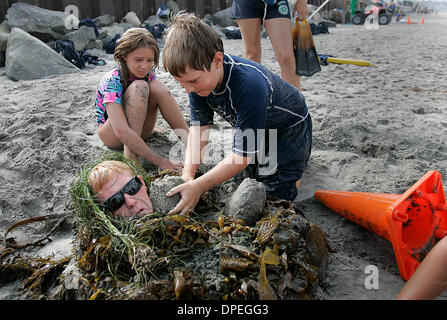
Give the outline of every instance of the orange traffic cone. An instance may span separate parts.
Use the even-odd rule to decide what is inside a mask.
[[[421,24],[425,24],[425,18],[423,16],[422,19]]]
[[[447,205],[440,172],[434,171],[429,171],[416,183],[402,195],[390,194],[317,190],[313,196],[323,204],[341,215],[386,239],[392,243],[399,269],[402,279],[406,281],[410,278],[425,256],[440,239],[447,235]]]
[[[412,24],[411,23],[410,15],[407,20],[406,24],[408,25]]]

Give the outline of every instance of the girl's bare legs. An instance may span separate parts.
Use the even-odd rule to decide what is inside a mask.
[[[188,139],[189,129],[179,106],[167,87],[164,83],[157,79],[150,82],[149,87],[150,91],[150,95],[147,119],[142,132],[143,139],[147,139],[153,131],[155,124],[155,120],[157,119],[158,109],[160,109],[161,114],[168,124],[175,132],[181,141],[186,145]],[[154,119],[154,122],[147,121],[150,119]]]
[[[149,94],[149,85],[144,81],[135,81],[130,84],[125,93],[124,98],[124,110],[130,128],[134,130],[138,135],[142,137],[143,128],[147,128],[151,127],[153,129],[156,119],[156,113],[149,112],[148,108]],[[125,145],[124,148],[124,155],[128,158],[138,161],[138,156]]]
[[[143,127],[148,128],[154,125],[156,119],[152,113],[148,113],[149,85],[144,81],[134,81],[127,89],[124,96],[124,108],[123,108],[129,127],[141,136]],[[119,149],[123,147],[123,143],[118,139],[114,131],[111,121],[107,120],[104,125],[98,128],[98,134],[103,143],[110,148],[115,149]],[[129,150],[127,146],[124,146],[124,155],[130,159],[137,160],[138,158],[136,154]]]
[[[300,90],[300,78],[296,73],[296,62],[293,50],[292,27],[292,23],[290,19],[286,18],[276,18],[274,19],[265,20],[265,27],[268,34],[274,50],[276,58],[278,61],[280,66],[282,79],[286,81]]]
[[[261,44],[261,18],[253,18],[251,19],[238,19],[237,22],[240,29],[245,50],[245,58],[249,60],[261,63],[261,51],[262,53]]]
[[[165,85],[158,80],[154,80],[149,84],[144,81],[138,80],[133,82],[127,89],[124,98],[124,111],[129,127],[133,130],[145,140],[149,137],[153,130],[157,119],[158,112],[158,108],[162,109],[162,114],[172,129],[179,129],[175,132],[186,145],[189,131],[180,109],[176,102]],[[117,149],[122,148],[124,144],[117,138],[110,121],[106,121],[104,125],[98,129],[99,136],[103,143],[110,148]],[[124,155],[131,159],[137,160],[139,157],[126,146],[124,146]]]
[[[150,134],[154,128],[157,119],[158,105],[153,100],[150,104],[149,101],[154,99],[149,99],[149,84],[142,80],[136,80],[128,87],[124,96],[124,113],[117,112],[115,121],[119,127],[115,129],[112,125],[112,121],[108,119],[103,126],[98,128],[98,134],[103,143],[110,148],[117,149],[123,147],[122,140],[118,139],[115,130],[126,131],[136,140],[129,141],[129,135],[126,139],[127,143],[124,147],[124,155],[129,158],[137,161],[139,155],[163,169],[180,169],[183,163],[176,161],[169,161],[155,153],[144,141]],[[110,106],[111,110],[118,110],[115,108],[122,108],[122,106],[116,104]],[[183,125],[179,124],[180,128],[188,129],[183,118]],[[131,151],[127,144],[131,145],[137,152]],[[173,113],[181,113],[177,105],[177,111],[174,109]],[[172,120],[170,125],[175,125],[177,120]]]

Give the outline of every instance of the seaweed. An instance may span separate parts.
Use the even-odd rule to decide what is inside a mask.
[[[69,258],[65,258],[58,260],[53,260],[50,258],[43,258],[35,259],[23,257],[14,249],[10,248],[4,248],[0,253],[0,284],[5,284],[17,280],[21,281],[20,287],[25,297],[29,299],[40,299],[45,298],[50,295],[50,290],[55,282],[57,283],[59,276],[66,266],[68,262]]]
[[[87,181],[88,174],[94,164],[82,171],[78,180],[73,183],[71,190],[76,237],[73,255],[62,261],[43,260],[36,263],[23,259],[10,259],[17,252],[10,248],[0,252],[0,275],[12,270],[24,280],[22,289],[32,292],[31,298],[63,299],[156,299],[160,300],[181,299],[245,300],[250,299],[312,299],[312,290],[324,280],[329,249],[323,231],[305,219],[297,204],[286,201],[267,201],[263,218],[253,227],[245,226],[244,221],[223,215],[223,205],[219,198],[219,190],[210,190],[200,200],[201,208],[209,208],[205,211],[191,217],[153,213],[140,218],[122,219],[107,215],[91,194]],[[159,175],[175,175],[179,172],[167,171],[150,176],[134,163],[128,162],[147,184]],[[48,294],[48,280],[60,285],[53,294]],[[119,154],[109,154],[107,159],[129,161]]]

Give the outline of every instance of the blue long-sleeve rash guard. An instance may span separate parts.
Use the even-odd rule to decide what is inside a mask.
[[[257,141],[263,137],[263,131],[257,129],[272,129],[283,130],[297,125],[307,117],[308,111],[303,95],[295,88],[261,65],[257,63],[235,56],[224,54],[224,77],[221,85],[217,88],[207,97],[202,97],[194,93],[189,93],[191,125],[198,125],[203,126],[213,124],[214,111],[225,119],[236,129],[233,144],[233,153],[245,157],[252,157],[257,155],[262,144]]]

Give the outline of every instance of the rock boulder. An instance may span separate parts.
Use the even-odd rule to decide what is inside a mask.
[[[154,207],[154,212],[165,214],[171,210],[175,208],[175,207],[181,199],[180,193],[172,196],[173,197],[167,197],[165,194],[173,188],[181,184],[185,183],[181,177],[175,176],[166,176],[151,182],[150,193],[150,197]]]
[[[107,27],[104,27],[99,30],[100,34],[100,38],[106,43],[112,39],[118,34],[122,35],[125,31],[124,27],[117,23],[113,23],[113,24]]]
[[[152,26],[158,24],[166,24],[167,22],[167,21],[163,19],[156,15],[151,15],[153,16],[149,16],[143,23],[143,25],[148,25]]]
[[[141,22],[139,18],[135,12],[128,12],[121,22],[124,23],[128,23],[134,27],[140,27],[142,26]]]
[[[75,50],[80,51],[82,51],[92,46],[88,46],[92,43],[93,43],[93,47],[97,39],[96,36],[94,29],[90,27],[86,26],[81,26],[79,29],[69,33],[64,36],[65,41],[66,40],[70,40],[73,42]]]
[[[96,23],[96,24],[98,28],[104,27],[112,25],[115,21],[115,19],[113,16],[106,14],[108,15],[103,15],[98,17],[92,20]]]
[[[234,26],[238,26],[236,20],[232,19],[231,16],[231,7],[228,8],[217,12],[215,14],[210,17],[210,19],[213,23],[222,27]]]
[[[66,18],[69,16],[68,13],[44,9],[25,3],[19,2],[13,4],[8,10],[6,16],[8,25],[11,29],[15,27],[20,28],[43,41],[56,40],[62,38],[60,37],[71,30],[66,29]]]
[[[263,212],[266,200],[266,192],[265,187],[262,183],[250,178],[245,178],[231,197],[226,205],[223,213],[227,216],[232,216],[237,219],[241,219],[245,221],[246,225],[250,226],[254,226],[257,221],[261,219],[264,213]]]
[[[24,31],[19,28],[13,28],[8,38],[8,45],[6,53],[6,75],[13,80],[30,80],[42,78],[52,75],[58,75],[76,72],[80,70],[43,42]]]
[[[4,20],[0,25],[0,33],[7,33],[9,34],[11,30],[10,29],[8,26],[7,20]]]
[[[6,52],[7,47],[7,43],[9,34],[8,33],[4,33],[0,32],[0,52]]]

